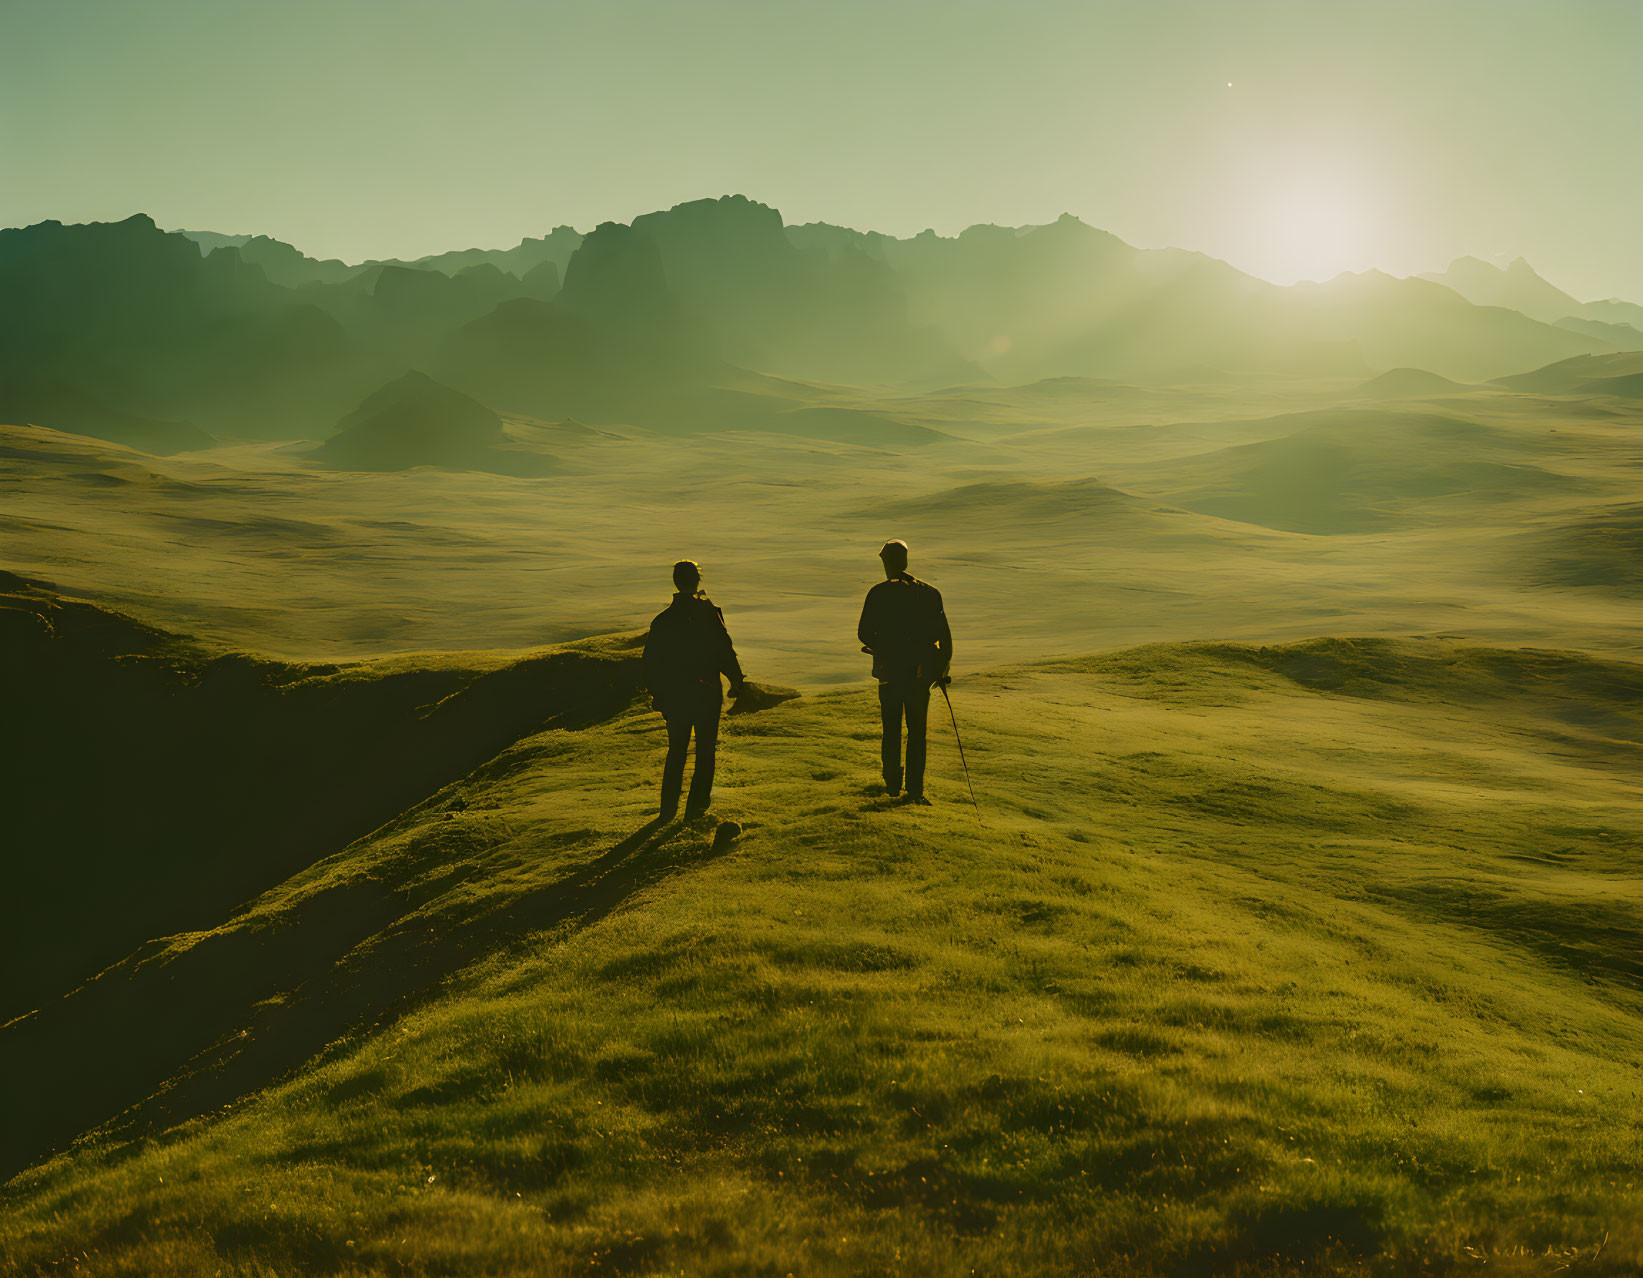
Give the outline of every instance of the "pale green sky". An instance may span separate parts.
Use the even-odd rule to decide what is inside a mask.
[[[270,233],[323,257],[412,256],[453,247],[507,245],[563,222],[585,228],[700,196],[739,192],[778,206],[790,221],[824,220],[897,233],[1047,221],[1068,210],[1139,245],[1197,248],[1279,282],[1374,266],[1401,274],[1440,268],[1454,255],[1523,256],[1578,297],[1643,296],[1643,0],[1148,0],[1144,3],[971,0],[609,0],[559,4],[546,0],[268,0],[0,0],[0,225],[116,218],[144,210],[165,226]]]

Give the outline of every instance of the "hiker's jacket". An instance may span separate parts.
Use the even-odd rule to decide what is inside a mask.
[[[874,586],[867,594],[858,628],[858,639],[874,655],[873,675],[882,681],[932,683],[946,674],[952,658],[952,639],[939,590],[903,572]]]
[[[667,715],[670,706],[678,707],[707,695],[722,700],[721,673],[730,679],[733,689],[741,688],[744,678],[721,612],[705,595],[676,593],[669,607],[654,618],[647,636],[643,656],[643,673],[657,709]]]

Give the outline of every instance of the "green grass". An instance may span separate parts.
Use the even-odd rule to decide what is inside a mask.
[[[320,901],[369,885],[402,904],[336,963],[245,1010],[246,1039],[223,1042],[136,1120],[206,1111],[172,1131],[114,1127],[6,1185],[0,1263],[23,1273],[820,1273],[1635,1272],[1643,1262],[1643,1124],[1639,758],[1643,670],[1624,661],[1424,642],[1326,640],[1280,648],[1163,645],[967,678],[955,685],[983,819],[969,809],[946,727],[934,732],[934,809],[902,809],[873,794],[877,711],[863,689],[810,697],[726,725],[717,807],[747,831],[716,853],[710,824],[646,827],[662,748],[656,716],[634,709],[600,726],[540,732],[209,932],[173,940],[171,962],[231,931],[301,927]],[[226,1106],[212,1080],[255,1078],[263,1045],[362,1005],[365,1021]]]

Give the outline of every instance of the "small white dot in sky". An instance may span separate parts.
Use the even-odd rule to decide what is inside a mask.
[[[1230,88],[1233,87],[1232,82],[1227,82],[1227,83],[1226,87]]]

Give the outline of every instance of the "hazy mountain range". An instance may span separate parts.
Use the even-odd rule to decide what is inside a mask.
[[[756,423],[775,411],[765,379],[917,388],[1081,376],[1180,383],[1282,373],[1359,379],[1405,367],[1468,383],[1517,374],[1572,357],[1643,349],[1643,307],[1619,301],[1578,303],[1518,262],[1503,270],[1463,257],[1440,277],[1401,279],[1374,272],[1282,288],[1196,252],[1139,250],[1068,215],[1045,227],[976,226],[951,239],[928,232],[905,240],[821,223],[787,227],[777,210],[739,196],[688,203],[581,234],[565,226],[506,250],[465,249],[409,262],[318,261],[271,237],[161,231],[148,216],[68,227],[54,222],[0,232],[0,287],[9,302],[0,321],[0,415],[169,452],[220,437],[326,439],[381,390],[414,371],[491,413],[645,424],[684,432]]]
[[[1446,272],[1420,276],[1448,287],[1479,306],[1507,307],[1536,319],[1608,339],[1625,349],[1643,349],[1643,306],[1616,299],[1581,303],[1539,276],[1520,256],[1505,267],[1497,267],[1473,257],[1461,257],[1453,262]]]

